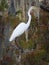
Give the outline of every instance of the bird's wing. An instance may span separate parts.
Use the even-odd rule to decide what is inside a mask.
[[[13,32],[16,34],[16,32],[18,36],[19,35],[24,32],[26,28],[26,24],[24,23],[20,23],[14,30]]]
[[[9,40],[10,41],[14,40],[14,39],[22,34],[23,34],[26,29],[26,24],[24,23],[20,23],[14,30]]]

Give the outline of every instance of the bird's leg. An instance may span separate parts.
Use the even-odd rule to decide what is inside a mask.
[[[26,30],[25,33],[26,39],[26,43],[28,40],[28,30]]]
[[[16,46],[17,46],[20,51],[21,49],[21,53],[23,53],[23,48],[21,48],[21,47],[18,41],[19,41],[17,37],[15,40]]]

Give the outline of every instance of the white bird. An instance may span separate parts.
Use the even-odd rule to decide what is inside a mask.
[[[38,8],[34,6],[31,6],[28,11],[28,16],[29,18],[27,23],[21,22],[23,23],[21,23],[16,27],[12,33],[12,34],[9,40],[10,42],[14,40],[15,38],[20,36],[21,35],[25,32],[26,34],[26,40],[27,38],[27,32],[26,32],[30,25],[31,19],[31,14],[30,13],[32,9],[35,10]]]

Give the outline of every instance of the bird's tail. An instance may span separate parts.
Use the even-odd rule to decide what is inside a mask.
[[[9,41],[11,42],[12,40],[10,37]]]
[[[15,39],[13,37],[12,34],[9,40],[11,42]]]
[[[15,38],[14,34],[12,34],[9,40],[11,43]]]

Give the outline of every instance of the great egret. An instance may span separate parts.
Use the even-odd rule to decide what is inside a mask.
[[[25,23],[23,22],[18,25],[14,30],[9,40],[10,42],[14,40],[15,38],[20,36],[21,35],[25,32],[26,34],[26,40],[27,38],[27,32],[26,32],[30,25],[31,19],[31,14],[30,13],[32,9],[35,10],[38,8],[34,6],[31,6],[28,11],[28,16],[29,18],[27,23]]]

